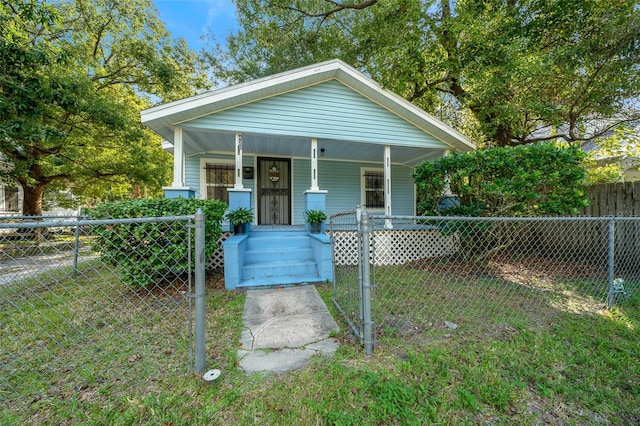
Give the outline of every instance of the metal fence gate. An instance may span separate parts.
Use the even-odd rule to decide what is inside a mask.
[[[555,316],[567,312],[579,315],[597,313],[615,308],[640,293],[640,217],[495,218],[391,216],[369,216],[366,211],[355,210],[331,216],[330,223],[334,260],[334,302],[357,337],[361,339],[368,354],[378,341],[389,336],[410,341],[423,341],[452,333],[503,333],[515,327],[550,324]]]

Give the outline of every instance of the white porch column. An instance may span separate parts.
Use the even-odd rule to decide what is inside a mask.
[[[311,138],[311,150],[310,154],[311,160],[311,184],[309,189],[304,192],[305,204],[305,210],[317,210],[326,211],[326,200],[327,190],[319,190],[318,179],[318,157],[317,138]],[[307,230],[310,230],[309,224],[307,224]],[[324,224],[323,229],[324,231]]]
[[[391,155],[390,146],[386,144],[384,151],[384,199],[385,215],[389,216],[392,214],[391,209]]]
[[[317,138],[312,138],[311,141],[311,184],[310,191],[319,191],[318,180],[318,160],[317,156],[318,152],[317,145]]]
[[[450,197],[448,196],[452,196],[450,185],[450,183],[449,176],[446,176],[445,179],[445,185],[443,191],[445,196]],[[444,150],[443,155],[443,156],[447,156],[450,155],[451,151],[449,150]]]
[[[235,138],[235,176],[234,189],[243,189],[242,172],[242,157],[243,153],[242,140],[242,133],[236,131]]]
[[[174,130],[174,158],[173,179],[172,188],[181,188],[185,187],[184,178],[184,165],[185,161],[184,157],[183,136],[183,132],[181,127],[175,127]]]
[[[389,145],[385,145],[384,152],[384,207],[386,216],[391,216],[392,212],[391,205],[391,150]],[[390,220],[385,220],[385,228],[391,228],[392,224]]]

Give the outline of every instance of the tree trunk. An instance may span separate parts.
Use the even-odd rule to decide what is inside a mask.
[[[42,198],[44,190],[46,184],[40,183],[33,186],[26,184],[26,182],[20,182],[22,187],[24,196],[23,203],[23,215],[28,216],[42,216]]]
[[[495,146],[501,147],[512,146],[516,145],[514,142],[514,136],[511,129],[507,126],[500,125],[495,128],[495,133],[492,140]]]

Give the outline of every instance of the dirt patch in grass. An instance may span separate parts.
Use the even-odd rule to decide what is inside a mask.
[[[407,264],[407,267],[430,272],[455,274],[456,277],[470,279],[498,279],[543,290],[547,288],[554,288],[553,283],[559,280],[578,280],[602,278],[606,277],[606,265],[598,265],[569,261],[563,261],[542,256],[532,255],[513,257],[501,252],[485,259],[481,262],[475,262],[469,259],[452,257],[448,258],[429,258]]]
[[[461,258],[436,258],[424,259],[403,265],[377,266],[375,270],[374,312],[377,336],[410,337],[421,339],[425,333],[430,335],[475,334],[482,336],[498,336],[509,338],[510,332],[518,327],[547,326],[562,312],[602,314],[606,306],[606,271],[602,266],[569,261],[563,261],[534,255],[514,257],[503,253],[494,255],[480,263]]]

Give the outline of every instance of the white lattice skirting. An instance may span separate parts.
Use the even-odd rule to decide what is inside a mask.
[[[230,232],[223,232],[220,236],[218,240],[218,245],[207,263],[206,269],[209,271],[222,270],[224,269],[224,253],[222,243],[231,236],[234,234]]]
[[[453,254],[459,249],[459,238],[457,234],[443,235],[440,229],[392,230],[377,230],[373,232],[370,244],[373,254],[373,265],[396,265],[420,259],[439,257]],[[358,263],[358,244],[356,231],[335,231],[334,257],[337,265],[354,265]]]
[[[377,230],[372,233],[371,245],[374,258],[372,262],[376,265],[396,265],[425,258],[439,257],[453,254],[459,249],[459,238],[457,234],[445,235],[438,229],[424,229],[400,230],[393,229],[389,230]],[[334,245],[335,261],[337,265],[356,265],[358,261],[357,231],[335,231],[335,241]],[[208,271],[220,270],[224,269],[224,255],[222,243],[234,234],[227,232],[221,235],[218,241],[218,247],[209,260],[207,267]],[[330,236],[332,232],[327,232]]]

